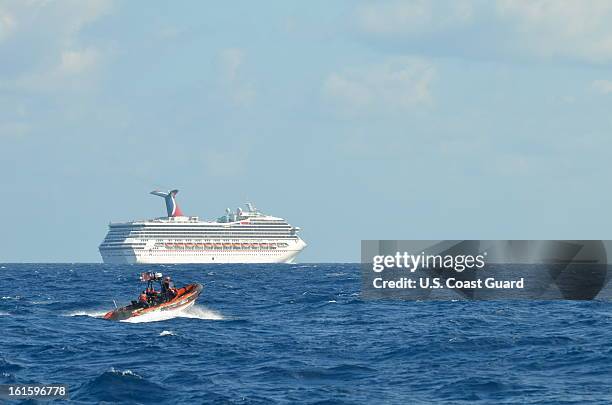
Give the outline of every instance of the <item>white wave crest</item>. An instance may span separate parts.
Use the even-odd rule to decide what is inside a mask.
[[[139,375],[131,370],[127,369],[128,370],[118,370],[113,367],[112,366],[109,370],[110,373],[116,374],[124,376],[131,376],[139,378],[141,378],[143,377]]]
[[[49,299],[45,301],[31,301],[29,302],[33,305],[49,305],[54,303],[57,301],[52,301]]]
[[[86,316],[96,318],[101,318],[108,312],[106,311],[102,311],[82,310],[78,310],[66,314],[66,316]]]
[[[161,336],[173,336],[176,334],[172,331],[165,330],[163,331],[158,335]]]
[[[0,311],[0,316],[9,316],[10,314],[6,312],[2,311]]]
[[[195,305],[182,312],[181,317],[190,318],[200,319],[205,320],[223,320],[225,319],[220,313],[201,306]]]

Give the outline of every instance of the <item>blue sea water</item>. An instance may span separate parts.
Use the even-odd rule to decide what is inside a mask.
[[[125,402],[142,403],[387,403],[412,404],[438,402],[462,404],[480,403],[561,404],[612,403],[612,304],[604,301],[466,301],[448,302],[364,301],[359,298],[360,272],[358,264],[166,266],[135,267],[94,264],[4,264],[0,266],[0,383],[67,383],[70,388],[70,400],[75,403]],[[139,293],[138,272],[151,269],[173,275],[179,284],[197,281],[206,286],[197,306],[184,316],[158,322],[130,323],[106,321],[97,317],[113,307],[113,299],[123,305]]]

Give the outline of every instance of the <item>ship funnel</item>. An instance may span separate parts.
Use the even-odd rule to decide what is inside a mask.
[[[168,217],[172,217],[183,216],[183,214],[176,201],[175,197],[179,190],[173,190],[166,192],[155,190],[150,193],[150,194],[162,197],[165,199]]]

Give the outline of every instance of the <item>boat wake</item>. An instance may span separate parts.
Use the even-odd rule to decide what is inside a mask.
[[[65,316],[72,316],[70,317],[77,316],[84,316],[96,318],[102,318],[106,312],[107,311],[101,310],[103,311],[97,310],[99,311],[87,310],[78,310],[69,313]]]
[[[194,306],[184,309],[172,310],[174,311],[153,312],[123,320],[120,322],[135,323],[140,323],[157,322],[177,318],[188,318],[206,320],[224,320],[223,316],[217,312],[208,309],[204,307],[194,305]]]
[[[184,312],[179,316],[186,318],[190,318],[206,320],[222,320],[226,319],[219,313],[202,306],[195,305],[183,311]]]

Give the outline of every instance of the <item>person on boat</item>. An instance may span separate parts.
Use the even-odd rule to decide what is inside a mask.
[[[169,276],[166,276],[163,281],[162,286],[162,294],[165,298],[168,301],[173,299],[176,295],[176,289],[175,289],[171,279]]]
[[[149,306],[149,299],[147,294],[146,291],[143,290],[139,297],[138,303],[144,308],[148,308]]]
[[[163,294],[153,288],[148,288],[146,292],[150,303],[153,305],[157,305],[163,302]]]

